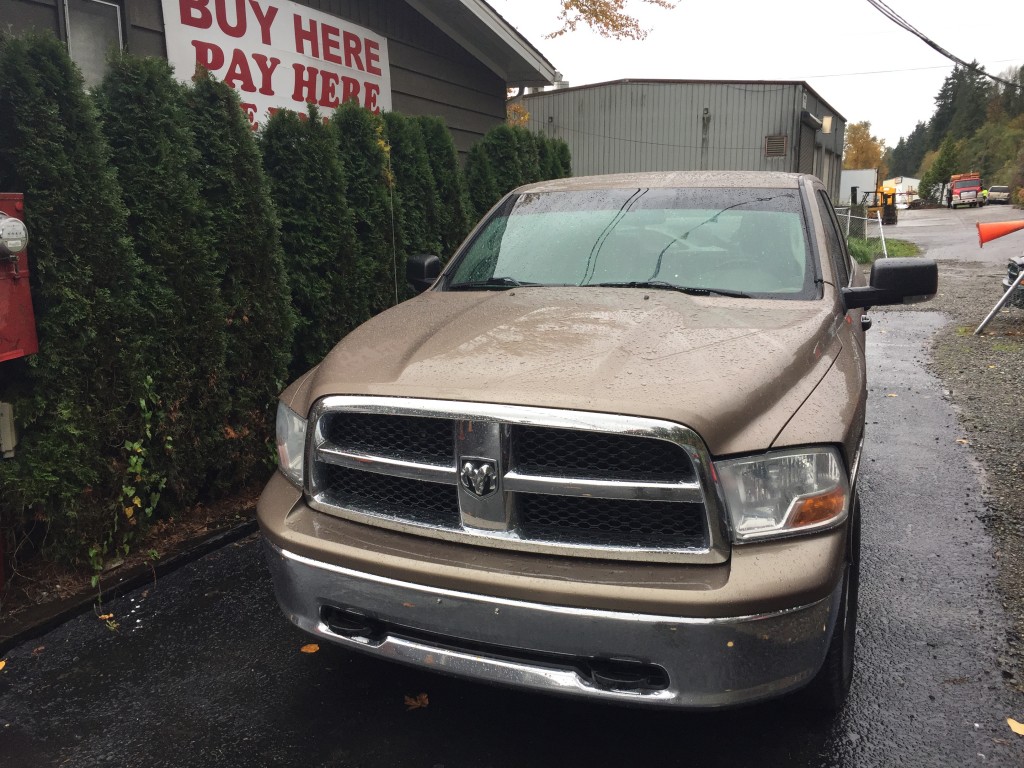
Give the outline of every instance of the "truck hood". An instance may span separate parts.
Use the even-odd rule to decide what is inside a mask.
[[[695,429],[714,456],[762,450],[769,446],[828,370],[840,349],[831,301],[792,301],[696,297],[669,291],[608,288],[523,288],[510,291],[428,292],[375,317],[348,335],[310,376],[305,401],[293,404],[300,409],[327,395],[399,396],[534,406],[624,414],[669,420]]]

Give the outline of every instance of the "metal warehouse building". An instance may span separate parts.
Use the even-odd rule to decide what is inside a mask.
[[[46,30],[66,42],[88,85],[96,85],[104,75],[107,53],[116,46],[136,55],[166,57],[175,67],[179,79],[190,78],[199,60],[217,77],[239,90],[243,104],[252,104],[250,119],[256,128],[270,109],[284,107],[304,111],[306,101],[315,101],[326,111],[352,96],[371,108],[391,109],[410,115],[438,115],[444,119],[462,153],[491,128],[506,121],[506,87],[547,85],[558,79],[554,66],[483,0],[181,0],[0,0],[0,25],[7,31]]]
[[[625,80],[533,93],[523,97],[531,129],[567,141],[572,151],[574,175],[665,170],[758,170],[812,173],[822,179],[834,200],[838,198],[846,120],[804,82],[762,82],[660,80]]]

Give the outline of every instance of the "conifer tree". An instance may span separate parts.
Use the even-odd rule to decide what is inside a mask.
[[[274,114],[268,121],[261,135],[260,143],[274,203],[281,221],[282,244],[296,321],[290,374],[295,377],[317,364],[344,335],[369,315],[368,302],[362,292],[364,279],[356,262],[353,218],[346,201],[344,172],[334,132],[324,124],[316,107],[311,105],[308,117],[286,110]]]
[[[345,196],[355,219],[356,267],[360,280],[360,294],[368,299],[367,316],[380,312],[396,303],[405,290],[404,244],[400,211],[394,200],[394,177],[382,119],[350,99],[336,110],[330,122],[335,129],[346,181]]]
[[[192,175],[199,161],[185,108],[185,87],[174,80],[170,66],[164,60],[120,55],[111,58],[110,68],[96,94],[129,215],[128,228],[144,266],[142,315],[150,324],[144,369],[151,373],[161,415],[155,428],[160,449],[152,457],[168,479],[168,486],[178,504],[192,504],[209,482],[208,471],[223,438],[227,416],[225,383],[226,308],[219,294],[225,272],[211,241],[209,216],[201,199],[198,182]]]
[[[445,261],[452,255],[468,233],[470,226],[470,209],[464,177],[460,168],[458,155],[451,135],[440,117],[421,116],[415,118],[423,135],[439,201],[438,216],[438,227],[441,251],[438,255]]]
[[[30,239],[31,288],[40,344],[38,355],[1,364],[0,400],[13,402],[20,439],[16,456],[0,463],[0,530],[19,526],[27,509],[47,526],[50,555],[65,560],[85,559],[87,549],[114,538],[115,528],[129,525],[118,502],[125,470],[124,441],[137,438],[141,429],[135,404],[140,392],[138,341],[144,329],[136,302],[141,270],[126,231],[126,213],[95,109],[85,92],[82,78],[63,45],[50,35],[29,35],[22,38],[0,37],[0,190],[25,193],[24,213]]]
[[[437,255],[441,250],[438,213],[440,205],[423,135],[417,122],[396,112],[386,112],[383,116],[387,141],[390,148],[391,166],[395,181],[395,196],[401,210],[402,231],[406,255],[425,253]]]
[[[465,175],[471,209],[474,219],[480,220],[500,198],[491,163],[490,157],[482,141],[476,143],[470,150],[466,165]]]
[[[499,197],[504,195],[523,183],[524,176],[523,165],[520,153],[520,143],[514,129],[506,125],[500,125],[488,131],[482,140],[483,147],[487,154]]]
[[[201,69],[187,96],[188,111],[199,154],[194,176],[199,182],[202,199],[210,218],[212,247],[222,278],[219,292],[226,309],[225,377],[219,389],[226,399],[226,417],[220,450],[213,457],[219,470],[216,482],[219,490],[229,490],[266,477],[271,458],[276,397],[286,382],[291,354],[294,319],[280,242],[279,225],[259,151],[236,92]]]

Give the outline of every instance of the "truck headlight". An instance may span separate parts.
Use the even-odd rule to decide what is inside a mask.
[[[820,529],[840,522],[848,515],[850,493],[847,475],[837,450],[830,447],[782,450],[755,457],[725,460],[714,464],[723,490],[735,542],[741,542]]]
[[[305,440],[308,421],[279,400],[276,421],[276,440],[280,471],[295,485],[301,489],[303,485]]]

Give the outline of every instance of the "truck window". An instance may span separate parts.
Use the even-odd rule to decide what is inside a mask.
[[[826,233],[827,247],[840,286],[847,286],[850,282],[850,271],[849,258],[845,244],[845,239],[833,208],[825,192],[821,190],[818,194],[818,201],[823,227]]]

